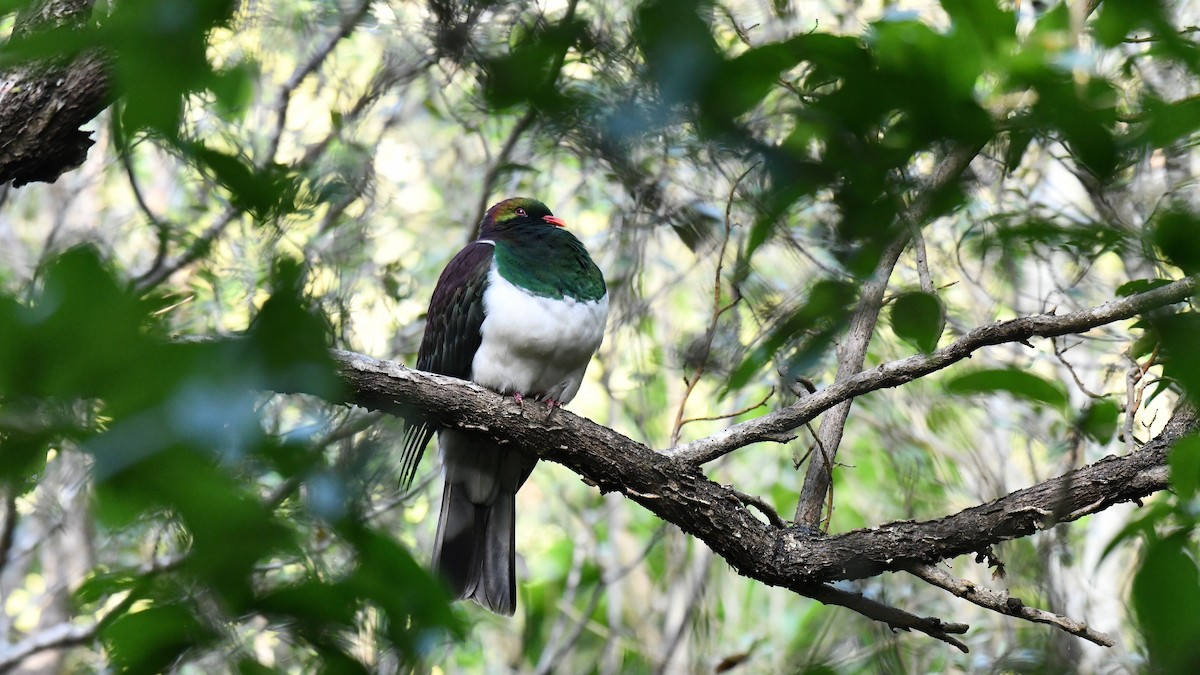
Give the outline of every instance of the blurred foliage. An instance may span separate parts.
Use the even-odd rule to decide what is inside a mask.
[[[94,642],[65,661],[73,670],[384,671],[415,662],[449,671],[634,672],[739,669],[751,672],[989,671],[1058,672],[1117,662],[1131,670],[1193,671],[1197,580],[1195,442],[1172,453],[1174,491],[1134,516],[1116,510],[997,549],[1009,573],[1005,580],[958,560],[955,572],[1118,633],[1119,648],[1099,655],[1044,627],[1003,623],[894,578],[861,581],[857,589],[911,610],[974,623],[968,657],[734,576],[703,547],[615,496],[602,497],[557,467],[541,467],[520,496],[521,616],[510,623],[448,604],[411,552],[429,549],[437,487],[399,493],[393,466],[398,424],[320,401],[337,397],[327,346],[410,360],[419,340],[423,307],[441,266],[471,234],[482,209],[499,197],[532,193],[568,219],[606,269],[615,317],[575,409],[652,446],[667,443],[678,410],[685,442],[794,401],[804,380],[827,384],[859,292],[889,245],[920,231],[928,262],[906,254],[894,271],[866,366],[931,351],[975,327],[1018,315],[1092,306],[1197,271],[1195,175],[1199,60],[1194,2],[1106,0],[1088,22],[1067,4],[983,1],[758,3],[691,0],[401,3],[316,0],[130,0],[100,4],[83,25],[15,31],[25,0],[0,1],[0,68],[100,49],[111,57],[119,102],[97,124],[91,161],[55,185],[0,192],[0,467],[13,531],[0,633],[12,643],[55,619],[98,620]],[[1065,470],[1067,440],[1079,438],[1089,461],[1155,434],[1180,393],[1200,390],[1195,313],[1185,308],[1067,338],[978,352],[970,363],[856,401],[834,477],[832,530],[947,514]],[[759,495],[787,517],[804,478],[789,465],[813,450],[804,438],[783,452],[755,445],[711,468],[714,478]],[[72,578],[49,559],[72,511],[87,521],[83,572]],[[939,160],[957,148],[980,151],[968,172],[940,181]],[[64,479],[73,461],[86,467],[91,482]],[[269,396],[272,387],[315,396]],[[236,335],[203,342],[174,336]]]
[[[151,530],[177,524],[183,540],[156,555],[153,565],[94,570],[74,596],[80,610],[89,613],[115,595],[123,596],[116,608],[102,613],[98,638],[122,672],[158,672],[188,653],[217,646],[227,623],[255,613],[291,629],[313,663],[367,672],[349,648],[359,611],[380,612],[380,641],[405,662],[418,658],[436,634],[461,631],[438,584],[395,542],[365,524],[345,485],[329,485],[338,503],[283,514],[277,503],[328,468],[313,443],[264,435],[257,420],[258,390],[298,389],[334,400],[339,397],[324,324],[305,302],[301,267],[281,260],[273,272],[273,291],[242,338],[195,342],[172,342],[157,311],[165,299],[132,294],[91,248],[74,248],[48,262],[35,294],[26,301],[0,295],[0,400],[8,413],[2,427],[5,487],[17,498],[33,489],[45,458],[77,448],[87,456],[94,479],[96,524],[104,530]],[[301,542],[317,534],[346,546],[346,568],[325,576],[310,568]],[[279,483],[273,505],[247,484],[247,472]]]

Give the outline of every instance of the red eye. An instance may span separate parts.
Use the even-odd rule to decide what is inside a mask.
[[[527,215],[527,211],[523,208],[518,208],[515,210],[515,214],[520,217],[526,217]]]

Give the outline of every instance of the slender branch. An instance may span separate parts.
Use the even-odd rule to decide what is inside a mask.
[[[520,138],[537,119],[538,109],[531,105],[513,127],[500,153],[488,168],[484,178],[479,201],[476,211],[475,223],[482,217],[489,205],[499,173],[512,154]],[[567,49],[554,55],[545,87],[553,87],[565,62]],[[577,10],[578,0],[569,0],[564,15],[560,22],[565,25],[573,21]],[[476,232],[471,231],[468,235],[473,240]]]
[[[707,421],[715,421],[734,418],[750,412],[759,408],[766,406],[768,402],[775,393],[775,388],[771,387],[767,394],[761,399],[740,409],[729,412],[703,416],[693,417],[682,420],[681,425],[686,425],[694,422]],[[790,438],[786,438],[782,442],[787,442],[794,439]]]
[[[110,127],[119,159],[125,172],[136,203],[155,230],[157,241],[155,256],[149,269],[154,270],[162,267],[168,254],[170,229],[170,223],[153,212],[146,200],[137,179],[132,157],[133,151],[133,145],[125,134],[120,115],[110,115]]]
[[[483,180],[480,197],[473,222],[478,222],[483,216],[491,202],[493,190],[501,170],[508,161],[521,137],[530,127],[538,115],[536,108],[530,107],[514,125],[509,134],[497,157],[489,166]],[[472,241],[477,234],[474,229],[468,232],[468,236]]]
[[[982,146],[964,146],[955,147],[938,165],[909,209],[899,209],[899,219],[905,226],[900,228],[900,234],[883,252],[871,278],[864,283],[845,338],[837,350],[838,364],[835,382],[845,381],[861,372],[893,268],[913,236],[920,233],[919,225],[928,219],[937,195],[959,180]],[[795,520],[815,529],[820,525],[824,503],[833,485],[833,469],[852,402],[851,396],[829,410],[822,420],[817,435],[818,452],[812,453],[796,511]]]
[[[1114,300],[1099,306],[1062,315],[1044,314],[1023,317],[973,329],[954,342],[929,354],[917,355],[888,363],[837,382],[787,408],[730,427],[709,437],[664,451],[667,456],[694,464],[703,464],[753,442],[769,440],[804,424],[837,404],[875,390],[897,386],[950,366],[986,346],[1024,342],[1036,337],[1048,338],[1085,331],[1114,322],[1131,318],[1147,311],[1183,301],[1197,293],[1197,277],[1188,277],[1149,291]]]
[[[753,506],[757,509],[767,518],[769,523],[775,527],[781,529],[788,527],[788,523],[786,523],[770,505],[760,498],[738,490],[730,486],[732,493],[744,504],[748,506]]]
[[[713,282],[713,299],[710,320],[698,358],[696,367],[690,378],[686,379],[686,387],[677,409],[670,438],[671,445],[677,444],[680,436],[681,430],[685,423],[684,418],[687,402],[705,371],[717,330],[720,317],[740,301],[740,296],[734,288],[734,299],[729,303],[722,306],[721,299],[723,262],[732,230],[731,214],[733,201],[739,185],[759,163],[755,163],[744,171],[732,184],[726,206],[722,239],[718,250]]]
[[[139,293],[145,293],[167,280],[170,276],[207,254],[214,242],[242,211],[234,205],[227,205],[222,214],[190,244],[187,250],[168,262],[163,261],[153,266],[135,280],[134,289]]]
[[[1034,622],[1057,626],[1066,632],[1102,646],[1111,647],[1116,643],[1112,637],[1102,632],[1096,631],[1083,622],[1029,606],[1017,598],[988,588],[979,586],[969,581],[955,577],[944,570],[934,565],[915,564],[906,569],[909,573],[933,585],[986,609]]]
[[[90,643],[107,624],[126,613],[139,597],[136,593],[128,593],[121,600],[104,613],[102,617],[89,625],[78,625],[67,622],[60,623],[41,630],[12,645],[0,650],[0,674],[7,673],[25,659],[39,652],[54,649],[61,649]],[[166,559],[162,562],[154,561],[143,566],[140,572],[144,575],[151,575],[175,569],[182,563],[183,556]]]
[[[87,644],[93,640],[101,627],[100,622],[82,626],[64,622],[39,631],[20,641],[0,651],[0,673],[6,673],[25,659],[37,653],[52,649],[58,649]]]
[[[916,630],[954,646],[964,653],[968,652],[966,645],[951,635],[965,634],[970,626],[959,623],[947,623],[935,617],[921,617],[865,597],[860,593],[844,591],[822,584],[795,589],[799,593],[828,605],[837,605],[851,609],[869,618],[885,623],[893,628],[907,631]]]
[[[292,93],[304,80],[319,69],[339,42],[349,35],[370,6],[370,0],[362,0],[354,10],[344,14],[338,26],[312,55],[296,67],[289,78],[282,86],[274,109],[275,121],[266,149],[256,165],[261,169],[270,165],[275,161],[285,124]],[[206,255],[213,244],[243,211],[232,204],[226,207],[213,223],[194,239],[185,251],[170,261],[160,259],[135,281],[134,287],[137,292],[144,293],[167,280],[170,276]]]
[[[7,565],[14,541],[15,530],[19,515],[16,505],[16,489],[12,486],[0,486],[0,490],[3,494],[3,521],[0,525],[0,574],[4,571]]]
[[[340,41],[348,36],[369,9],[372,0],[361,0],[354,9],[343,14],[337,28],[328,35],[323,43],[303,62],[297,65],[290,77],[281,87],[273,112],[275,120],[264,155],[257,164],[261,168],[274,162],[286,123],[292,95],[302,82],[319,69]]]

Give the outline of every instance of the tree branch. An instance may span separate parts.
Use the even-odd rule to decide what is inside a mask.
[[[800,528],[779,529],[759,519],[733,489],[708,480],[697,466],[664,456],[616,432],[560,409],[548,414],[522,407],[508,398],[466,382],[347,352],[334,351],[346,389],[345,400],[396,415],[413,406],[423,409],[438,424],[513,445],[563,465],[597,485],[602,492],[619,492],[701,540],[744,576],[801,592],[810,584],[861,578],[974,552],[990,544],[1024,536],[1122,502],[1138,500],[1167,486],[1166,452],[1170,445],[1197,426],[1195,413],[1181,407],[1161,435],[1140,451],[1125,457],[1109,457],[1065,475],[941,519],[925,522],[899,522],[822,538],[811,537]]]
[[[851,609],[867,617],[884,623],[893,628],[907,631],[916,630],[954,646],[964,653],[968,652],[966,645],[951,635],[965,634],[970,626],[960,623],[947,623],[935,617],[920,617],[900,609],[888,606],[866,597],[860,593],[845,591],[821,584],[792,590],[828,605],[836,605]]]
[[[94,639],[100,627],[100,623],[82,626],[64,622],[39,631],[20,641],[0,651],[0,673],[5,673],[33,654],[52,649],[60,649],[89,643]]]
[[[1030,607],[1018,598],[955,577],[944,570],[933,565],[913,564],[907,571],[926,582],[944,589],[954,595],[986,609],[1034,622],[1057,626],[1066,632],[1082,638],[1101,646],[1112,647],[1115,643],[1112,637],[1102,632],[1096,631],[1083,622],[1036,608]]]
[[[0,72],[0,185],[10,181],[17,187],[36,181],[53,182],[62,174],[81,165],[94,141],[80,127],[91,120],[110,104],[113,96],[107,58],[99,51],[94,49],[80,53],[68,61],[63,59],[22,63]],[[21,14],[13,31],[13,37],[19,39],[44,28],[65,28],[81,25],[90,14],[94,0],[45,0],[30,6]]]
[[[665,451],[668,456],[693,464],[703,464],[753,442],[776,439],[780,434],[797,428],[839,403],[878,389],[894,387],[947,367],[969,356],[982,347],[1078,333],[1117,321],[1131,318],[1146,311],[1183,301],[1197,292],[1197,278],[1189,277],[1149,291],[1114,300],[1099,306],[1062,315],[1045,314],[1023,317],[973,329],[951,344],[926,355],[917,355],[887,363],[833,384],[787,408],[735,425],[708,437]]]
[[[929,218],[937,196],[958,181],[982,146],[976,145],[959,145],[952,149],[939,163],[910,207],[899,210],[900,234],[882,253],[872,276],[863,285],[845,337],[837,349],[838,365],[835,382],[847,380],[862,371],[868,347],[876,325],[890,277],[900,257],[914,236],[920,237],[920,226]],[[805,477],[795,516],[796,521],[814,529],[820,528],[824,501],[832,486],[833,469],[853,397],[848,397],[831,409],[822,420],[816,436],[816,449],[809,454],[811,458]]]

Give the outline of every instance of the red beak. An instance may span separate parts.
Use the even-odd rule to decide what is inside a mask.
[[[543,220],[548,223],[552,224],[558,227],[565,227],[566,223],[562,219],[552,215],[543,216]]]

